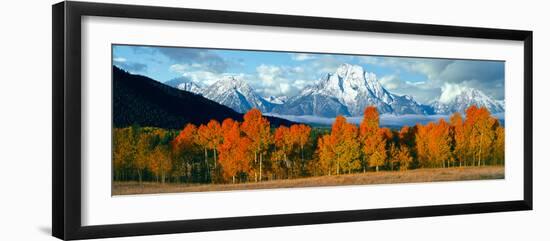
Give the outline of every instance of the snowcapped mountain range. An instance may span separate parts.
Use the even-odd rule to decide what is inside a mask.
[[[505,111],[504,101],[498,101],[488,96],[479,90],[471,88],[466,88],[459,93],[459,94],[449,101],[437,101],[432,103],[433,108],[435,113],[440,114],[445,114],[457,112],[463,113],[469,106],[474,105],[486,107],[491,113],[500,113]]]
[[[216,82],[210,86],[202,90],[201,93],[206,98],[227,106],[240,113],[244,113],[252,108],[256,108],[265,113],[270,112],[273,105],[255,92],[254,89],[243,80],[239,78],[231,76],[227,76]]]
[[[163,84],[165,84],[175,88],[197,94],[200,94],[202,91],[202,87],[196,83],[184,77],[180,77],[169,80]]]
[[[270,96],[268,97],[264,97],[265,100],[271,103],[276,104],[283,104],[287,102],[288,98],[287,96]]]
[[[365,108],[372,105],[376,106],[380,113],[385,113],[398,115],[411,114],[429,115],[434,114],[449,114],[455,112],[462,112],[471,105],[485,106],[493,113],[504,112],[504,101],[497,101],[477,89],[466,88],[452,100],[444,102],[438,101],[433,102],[429,105],[419,103],[410,95],[398,95],[390,92],[383,87],[374,73],[367,72],[361,66],[348,64],[341,64],[334,73],[329,73],[323,76],[316,84],[305,87],[298,95],[292,97],[280,96],[261,97],[247,82],[238,77],[230,76],[224,77],[208,87],[203,87],[183,77],[164,82],[172,87],[202,95],[207,98],[229,107],[238,112],[243,113],[252,108],[257,108],[263,112],[283,115],[333,117],[338,115],[353,116],[362,116]]]
[[[342,64],[334,73],[327,74],[315,85],[307,87],[298,95],[288,100],[285,104],[275,107],[271,112],[284,115],[310,115],[326,117],[333,117],[338,115],[355,116],[362,116],[365,108],[372,105],[376,106],[381,113],[402,114],[432,114],[432,109],[415,101],[411,96],[401,96],[393,94],[386,90],[379,82],[375,74],[367,72],[359,65]]]

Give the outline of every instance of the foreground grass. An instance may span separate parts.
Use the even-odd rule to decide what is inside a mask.
[[[180,184],[168,183],[164,184],[156,183],[144,183],[141,185],[136,182],[113,182],[112,195],[148,194],[157,193],[198,192],[213,191],[244,190],[303,187],[333,186],[348,185],[387,184],[396,183],[409,183],[428,182],[451,181],[498,179],[504,179],[504,166],[486,166],[484,167],[464,167],[424,169],[419,169],[407,171],[395,171],[391,172],[387,171],[361,173],[336,176],[331,176],[313,177],[285,180],[266,181],[259,183],[221,184]]]

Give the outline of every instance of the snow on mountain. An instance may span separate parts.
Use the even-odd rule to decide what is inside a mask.
[[[178,89],[190,92],[197,94],[201,94],[202,90],[202,88],[193,82],[189,82],[187,83],[183,83],[179,84],[176,88],[178,88]]]
[[[410,96],[398,96],[387,91],[379,82],[375,74],[366,72],[362,67],[357,65],[343,64],[336,69],[335,73],[330,73],[326,75],[315,85],[307,87],[298,95],[288,100],[285,104],[273,107],[272,113],[288,115],[311,115],[327,117],[334,117],[338,115],[357,116],[362,116],[365,108],[372,105],[376,106],[381,113],[404,114],[431,114],[431,107],[422,105],[417,102]]]
[[[204,88],[186,78],[182,77],[165,82],[165,84],[196,94],[200,94],[209,99],[227,106],[240,113],[244,113],[253,108],[257,108],[264,113],[269,113],[280,115],[334,117],[338,115],[353,116],[362,116],[365,107],[375,105],[381,114],[407,115],[412,114],[428,115],[435,114],[449,114],[455,112],[462,112],[471,105],[484,106],[492,113],[504,112],[504,101],[491,98],[479,90],[470,88],[461,88],[459,94],[454,93],[428,105],[419,103],[411,96],[394,94],[385,89],[378,80],[375,74],[366,71],[359,65],[341,64],[334,73],[329,73],[322,77],[316,84],[306,87],[297,95],[289,98],[285,96],[275,96],[263,97],[256,93],[254,89],[241,78],[233,76],[225,76],[210,86]]]
[[[491,113],[499,113],[504,112],[505,108],[503,100],[496,100],[486,95],[486,94],[479,90],[471,88],[464,88],[460,93],[453,98],[445,101],[439,100],[432,103],[433,108],[435,113],[440,114],[450,114],[456,112],[463,113],[470,106],[475,105],[479,107],[484,107],[488,109]]]
[[[495,101],[503,107],[504,110],[505,108],[505,100],[497,100]]]
[[[288,99],[288,97],[286,96],[270,96],[268,97],[264,97],[264,101],[265,100],[273,104],[275,104],[280,105],[285,103]]]
[[[178,77],[165,82],[164,84],[168,85],[175,88],[197,94],[201,94],[202,90],[203,90],[201,86],[200,86],[196,83],[184,77]]]
[[[248,85],[245,81],[237,77],[231,76],[226,76],[216,82],[202,91],[202,95],[207,98],[214,101],[227,106],[240,113],[244,113],[252,108],[256,108],[265,113],[271,111],[273,104],[267,101],[256,93],[252,87]]]

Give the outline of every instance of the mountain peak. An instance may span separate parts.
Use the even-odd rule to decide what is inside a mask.
[[[248,84],[241,77],[237,76],[227,75],[229,76],[224,76],[219,80],[215,83],[225,84],[223,85],[231,86],[235,88],[244,86],[248,87]]]
[[[205,123],[213,119],[220,122],[227,118],[229,118],[239,121],[243,121],[243,115],[238,113],[223,105],[207,99],[202,96],[179,90],[145,76],[131,74],[113,65],[112,87],[113,95],[117,97],[113,99],[113,127],[125,127],[136,124],[143,126],[151,126],[169,129],[178,129],[188,123],[199,124]],[[272,126],[275,127],[282,125],[289,126],[295,123],[282,119],[266,116]]]
[[[265,100],[273,104],[284,104],[288,99],[288,97],[286,96],[271,96],[267,97],[264,97]]]
[[[341,77],[346,77],[344,76],[351,75],[360,76],[364,75],[365,71],[362,66],[349,64],[350,63],[344,63],[339,66],[336,71],[336,74]]]
[[[354,116],[362,116],[364,109],[368,106],[376,106],[381,113],[408,114],[423,114],[427,113],[426,106],[420,105],[410,96],[403,97],[394,95],[387,91],[381,84],[374,73],[367,72],[362,66],[345,63],[337,67],[333,73],[329,73],[325,76],[315,85],[305,88],[299,95],[292,98],[282,106],[274,108],[274,112],[281,114],[302,115],[318,115],[328,117],[333,117],[339,114]]]
[[[183,76],[178,76],[180,77],[176,77],[164,82],[164,84],[174,87],[182,83],[187,83],[192,81]]]
[[[456,98],[473,99],[477,97],[480,98],[485,98],[486,96],[484,93],[476,89],[468,87],[463,87],[458,85],[450,84],[446,84],[446,85],[442,87],[442,93],[438,101],[442,103],[449,103],[455,101]]]
[[[202,86],[187,78],[183,76],[179,77],[177,77],[172,79],[165,82],[163,83],[165,84],[172,87],[182,90],[190,92],[197,94],[201,94],[202,90]]]
[[[251,86],[240,76],[224,76],[203,91],[203,95],[207,98],[227,106],[240,113],[244,113],[252,108],[256,108],[264,112],[268,112],[271,110],[272,104],[259,96]]]
[[[482,97],[487,97],[487,95],[481,91],[477,89],[471,88],[466,88],[462,93],[462,94],[467,96],[471,98]]]
[[[488,109],[491,113],[498,113],[503,112],[505,108],[504,103],[493,98],[487,95],[482,91],[474,88],[466,87],[449,86],[445,86],[443,89],[442,94],[438,101],[435,101],[432,105],[436,113],[443,114],[458,112],[463,113],[470,106],[475,105],[479,107],[484,107]]]

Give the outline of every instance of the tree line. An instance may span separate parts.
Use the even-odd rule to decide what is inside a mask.
[[[398,130],[380,127],[379,114],[375,107],[367,107],[360,125],[349,123],[344,116],[338,116],[330,128],[313,128],[307,125],[301,124],[271,128],[269,122],[258,109],[252,109],[245,114],[242,122],[226,118],[221,124],[216,119],[202,125],[186,124],[182,130],[166,130],[158,128],[134,126],[114,129],[113,138],[113,179],[119,181],[147,181],[185,183],[237,183],[327,175],[337,175],[373,171],[404,171],[410,169],[423,168],[494,165],[504,165],[504,127],[492,116],[486,108],[471,106],[465,112],[465,118],[459,113],[452,114],[448,122],[443,119],[423,125],[405,126]]]

